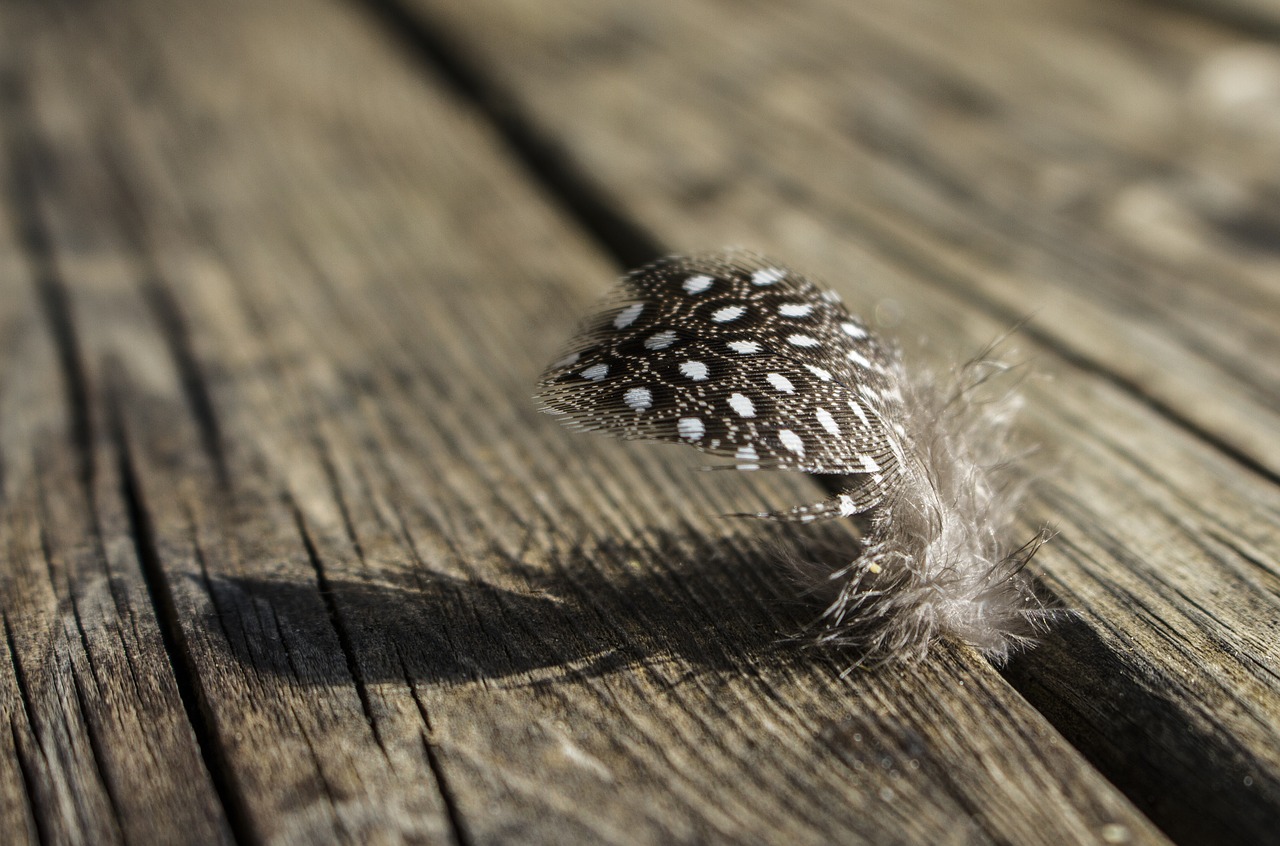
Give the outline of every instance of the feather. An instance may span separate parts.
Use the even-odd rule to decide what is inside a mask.
[[[1021,545],[1008,542],[1022,488],[1009,473],[1009,436],[1019,400],[1013,390],[990,391],[1006,369],[987,352],[950,375],[908,371],[897,348],[883,342],[842,306],[839,296],[784,266],[751,253],[734,251],[664,259],[631,272],[542,377],[539,399],[570,428],[605,432],[618,437],[683,443],[713,455],[732,457],[738,470],[781,469],[844,478],[836,493],[822,502],[750,515],[795,523],[858,516],[864,529],[860,553],[835,566],[792,560],[806,592],[821,595],[828,605],[816,624],[815,641],[849,648],[860,664],[921,658],[940,637],[960,638],[997,662],[1031,641],[1058,613],[1039,600],[1025,566],[1048,536],[1043,530]]]

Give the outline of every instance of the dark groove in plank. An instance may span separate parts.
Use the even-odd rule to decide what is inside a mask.
[[[31,696],[28,680],[22,664],[12,630],[6,614],[2,619],[5,631],[5,637],[24,715],[28,726],[34,738],[39,742],[39,728],[34,719],[35,708]]]
[[[39,537],[41,548],[42,559],[45,566],[45,573],[50,586],[56,591],[60,583],[54,563],[54,554],[48,530],[49,521],[47,509],[42,507],[40,513]],[[46,502],[47,491],[37,475],[37,484],[39,499],[42,504]],[[68,576],[66,588],[67,593],[70,593]],[[37,461],[37,468],[42,468],[42,462]]]
[[[1122,390],[1131,398],[1163,419],[1214,449],[1244,469],[1273,485],[1280,486],[1280,472],[1274,471],[1238,447],[1184,415],[1180,411],[1149,392],[1135,381],[1123,375],[1106,369],[1102,364],[1059,342],[1047,333],[1028,325],[1022,331],[1069,364]],[[990,307],[999,311],[999,305],[991,302]]]
[[[290,498],[286,498],[286,505],[291,511],[310,563],[316,575],[318,589],[331,624],[335,632],[347,669],[357,693],[363,715],[374,738],[385,755],[387,751],[375,718],[371,700],[362,676],[356,650],[338,609],[332,585],[327,575],[324,563],[312,538],[299,508]]]
[[[141,265],[140,292],[157,323],[178,373],[180,385],[197,427],[202,447],[213,465],[219,486],[226,490],[230,484],[221,426],[208,384],[191,338],[189,323],[175,296],[155,264],[153,250],[147,240],[143,213],[131,180],[124,171],[123,158],[106,141],[98,143],[99,160],[115,194],[112,205],[118,232]]]
[[[188,534],[191,539],[193,555],[200,572],[200,583],[214,611],[212,617],[218,628],[218,632],[226,643],[231,644],[236,641],[228,627],[227,620],[233,617],[229,608],[225,607],[210,575],[207,553],[200,542],[198,524],[194,514],[189,505],[184,509]],[[239,630],[242,637],[238,638],[243,640],[243,630]]]
[[[324,441],[317,432],[311,439],[319,461],[329,484],[343,523],[345,534],[362,566],[368,566],[346,498],[343,494],[336,467],[331,453]]]
[[[1030,322],[1027,314],[1018,312],[969,285],[965,279],[929,261],[927,257],[899,243],[891,231],[869,219],[843,211],[839,214],[854,227],[874,236],[868,239],[877,249],[909,271],[916,278],[968,303],[987,316],[1003,322],[1067,363],[1120,389],[1137,402],[1173,425],[1192,435],[1250,472],[1274,485],[1280,486],[1280,474],[1220,436],[1205,428],[1153,394],[1131,378],[1106,368],[1104,363],[1097,361]],[[802,185],[789,184],[779,187],[789,193],[794,200],[813,206],[816,199],[809,196]],[[831,477],[817,477],[826,490],[836,493]]]
[[[90,410],[90,388],[81,345],[73,320],[70,297],[55,265],[53,246],[39,210],[38,194],[33,175],[51,166],[44,162],[37,145],[27,138],[10,138],[11,150],[8,164],[7,197],[13,209],[18,241],[23,247],[33,285],[52,339],[63,377],[71,441],[75,452],[79,478],[91,502],[96,471],[92,445],[94,436]],[[17,122],[6,102],[0,109],[0,120]]]
[[[316,748],[314,740],[306,731],[301,736],[306,746],[316,774],[323,789],[324,800],[333,821],[334,830],[331,842],[357,844],[343,815],[340,811],[338,805],[340,801],[341,791],[337,790],[323,768],[324,758]],[[286,636],[284,631],[277,625],[277,634],[282,639]],[[298,667],[290,655],[291,666]]]
[[[39,781],[34,764],[24,752],[22,735],[16,723],[16,714],[11,714],[9,723],[19,767],[22,777],[28,805],[39,842],[44,844],[52,841],[40,811],[40,798]],[[11,664],[13,668],[21,706],[28,730],[38,747],[39,742],[38,727],[33,718],[34,708],[26,674],[22,665],[7,614],[0,610],[0,623],[3,627]]]
[[[1015,657],[1004,673],[1019,688],[1040,692],[1041,713],[1150,820],[1175,842],[1211,846],[1273,843],[1275,818],[1261,793],[1276,786],[1255,781],[1255,801],[1247,806],[1238,801],[1227,804],[1217,797],[1227,783],[1246,786],[1254,775],[1247,750],[1236,749],[1227,739],[1188,726],[1166,698],[1142,683],[1127,686],[1119,698],[1111,685],[1093,682],[1081,689],[1080,679],[1144,677],[1143,667],[1106,647],[1099,635],[1082,622],[1064,625],[1055,644],[1042,644],[1039,658]],[[1182,736],[1178,759],[1156,759],[1142,740],[1153,733]],[[1095,719],[1082,714],[1078,702],[1102,702],[1112,714],[1111,733],[1099,734]],[[1213,775],[1214,783],[1206,783],[1206,775]],[[1065,692],[1062,679],[1070,679]],[[1245,806],[1249,815],[1238,813]]]
[[[121,414],[120,399],[113,394],[107,397],[111,434],[119,464],[121,494],[126,510],[130,534],[139,563],[142,579],[152,606],[161,639],[188,723],[191,728],[222,812],[236,842],[244,844],[262,842],[254,830],[247,806],[235,786],[231,765],[226,759],[198,682],[198,670],[183,637],[179,614],[161,561],[154,528],[142,496]]]
[[[575,164],[569,152],[525,114],[515,98],[481,70],[449,38],[438,31],[419,9],[409,9],[399,0],[359,0],[390,35],[450,86],[454,92],[480,112],[491,124],[535,183],[624,268],[646,263],[669,253],[655,236],[639,225],[592,179]]]
[[[32,764],[24,753],[22,739],[14,717],[9,720],[11,735],[19,770],[23,781],[28,816],[34,828],[37,840],[41,844],[51,843],[51,838],[39,809],[36,804],[37,790],[36,776],[32,770]]]
[[[1269,811],[1261,792],[1266,788],[1274,794],[1278,787],[1258,780],[1253,804],[1225,803],[1213,794],[1226,782],[1238,784],[1251,775],[1249,754],[1235,738],[1187,724],[1177,707],[1178,691],[1159,688],[1160,680],[1124,648],[1124,635],[1116,630],[1112,637],[1121,648],[1112,647],[1090,623],[1076,617],[1061,622],[1033,651],[1014,656],[1000,673],[1079,751],[1169,837],[1177,842],[1202,844],[1267,843],[1274,826],[1267,821]],[[1114,557],[1124,562],[1127,556],[1121,538],[1095,535],[1095,539],[1111,547]],[[1078,523],[1086,516],[1074,511],[1067,498],[1054,498],[1052,507]],[[1151,736],[1179,737],[1176,749],[1147,742]],[[1086,554],[1065,540],[1060,553],[1077,559]],[[1089,702],[1100,717],[1085,717],[1080,711],[1079,702]],[[1143,608],[1150,619],[1159,619],[1154,610]],[[1201,778],[1186,780],[1185,773],[1201,773]],[[1104,734],[1097,730],[1101,721],[1111,730]],[[1119,688],[1116,680],[1138,680]],[[1215,784],[1205,783],[1208,775],[1218,779]]]
[[[1143,4],[1167,8],[1176,8],[1186,14],[1234,31],[1251,39],[1268,38],[1273,40],[1280,39],[1280,10],[1273,16],[1249,10],[1234,4],[1223,4],[1219,2],[1205,2],[1205,0],[1137,0]]]
[[[458,846],[471,846],[471,841],[463,821],[463,817],[433,746],[425,732],[421,736],[428,765],[432,773],[445,808],[453,839]],[[413,696],[421,711],[423,707],[415,691]]]
[[[230,479],[220,426],[208,384],[194,350],[187,320],[167,284],[158,276],[148,275],[141,283],[141,293],[159,325],[168,350],[176,366],[180,383],[198,430],[201,443],[214,468],[217,483],[224,490],[230,489]]]
[[[101,679],[93,660],[89,636],[84,626],[79,604],[75,595],[71,595],[68,600],[84,657],[95,686],[101,686]]]
[[[105,766],[104,750],[101,739],[91,720],[89,704],[80,679],[73,665],[70,669],[70,675],[76,701],[84,727],[92,761],[93,770],[101,784],[111,810],[113,826],[124,841],[124,819],[116,787]]]
[[[1221,530],[1215,529],[1207,531],[1207,536],[1226,547],[1236,554],[1244,563],[1248,565],[1260,575],[1274,582],[1276,578],[1276,573],[1269,563],[1261,559],[1255,554],[1247,550],[1231,536],[1229,527],[1223,526]]]

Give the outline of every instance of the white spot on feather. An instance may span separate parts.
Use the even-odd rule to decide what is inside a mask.
[[[604,363],[600,363],[591,366],[581,371],[580,375],[585,378],[592,381],[601,381],[608,375],[609,369],[609,365]]]
[[[639,412],[647,409],[651,407],[653,403],[653,398],[652,393],[648,388],[642,387],[635,387],[627,390],[624,395],[624,402],[635,411]]]
[[[841,433],[840,427],[831,413],[824,408],[820,408],[815,411],[815,416],[821,426],[829,433],[834,436],[839,437]]]
[[[697,275],[687,278],[683,284],[683,288],[688,294],[695,295],[704,292],[710,288],[714,281],[712,277],[705,275]]]
[[[777,391],[790,394],[796,392],[793,383],[780,373],[772,372],[766,375],[766,379]]]
[[[736,340],[728,342],[727,346],[732,350],[740,354],[752,354],[760,352],[762,348],[758,342],[747,340]]]
[[[613,326],[617,329],[623,329],[628,327],[634,323],[642,312],[645,306],[643,303],[636,303],[628,306],[618,313],[613,322]]]
[[[677,430],[680,436],[690,440],[697,440],[701,438],[705,435],[705,426],[702,420],[697,417],[688,417],[684,418],[680,418],[677,423]]]
[[[745,395],[739,392],[735,392],[729,396],[728,402],[731,408],[741,417],[746,418],[750,418],[755,416],[755,408],[753,402]]]
[[[785,303],[778,307],[778,312],[781,316],[788,317],[805,317],[810,315],[815,307],[810,303]]]
[[[804,443],[800,436],[790,429],[781,429],[778,433],[778,437],[783,447],[801,457],[805,455]]]
[[[741,317],[746,312],[746,308],[740,305],[724,306],[711,314],[711,321],[718,323],[725,323],[733,321]]]
[[[785,278],[786,271],[778,268],[765,268],[754,271],[752,275],[752,284],[759,286],[767,286],[772,285]]]
[[[680,363],[679,369],[682,374],[693,381],[702,381],[708,378],[708,368],[706,364],[700,361],[694,360],[691,360]]]
[[[820,346],[820,341],[811,336],[799,333],[795,333],[787,337],[787,342],[793,346],[804,348],[811,348]]]

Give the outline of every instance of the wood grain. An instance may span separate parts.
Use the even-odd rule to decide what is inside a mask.
[[[1087,73],[1066,110],[1047,104],[1056,65],[1032,62],[1049,48],[994,40],[966,74],[973,46],[938,35],[965,13],[996,21],[1000,7],[967,1],[923,28],[924,4],[853,10],[842,4],[552,4],[424,2],[414,7],[304,0],[210,4],[136,1],[113,4],[6,4],[0,8],[0,102],[6,190],[0,209],[0,600],[10,660],[0,672],[0,826],[27,842],[823,843],[1259,842],[1280,802],[1275,669],[1277,522],[1271,362],[1239,364],[1276,332],[1265,256],[1210,237],[1193,241],[1194,260],[1163,262],[1125,234],[1097,234],[1096,177],[1177,167],[1188,158],[1151,125],[1115,126],[1122,101]],[[1028,381],[1027,435],[1046,445],[1052,468],[1026,520],[1054,519],[1062,535],[1044,554],[1045,585],[1081,614],[1003,675],[954,644],[921,665],[843,674],[849,659],[788,641],[813,615],[778,566],[779,548],[838,557],[853,544],[847,526],[800,534],[715,515],[815,496],[806,478],[696,473],[696,456],[564,433],[527,398],[538,371],[625,259],[658,249],[750,240],[823,274],[928,359],[979,344],[1040,303],[1021,346],[1042,375]],[[1066,180],[1087,199],[1042,204],[1024,190],[1049,154],[1025,138],[1056,138],[1100,168]],[[1237,37],[1176,18],[1149,39],[1181,62]],[[1058,45],[1093,5],[1052,14],[1020,2],[1009,25]],[[1007,104],[951,113],[946,78]],[[1196,272],[1228,271],[1237,287],[1212,310]],[[1268,175],[1243,163],[1230,174],[1264,198]],[[859,132],[842,131],[834,113],[873,108]],[[1149,372],[1144,359],[1180,369],[1187,385]],[[1136,71],[1125,82],[1158,90],[1166,76]],[[1238,330],[1208,346],[1213,327]]]

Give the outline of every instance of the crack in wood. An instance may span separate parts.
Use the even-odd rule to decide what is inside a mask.
[[[1128,684],[1119,692],[1102,679],[1144,679],[1153,675],[1133,657],[1109,645],[1082,620],[1061,625],[1054,641],[1043,644],[1037,652],[1013,659],[1003,674],[1062,731],[1065,737],[1177,843],[1228,844],[1249,841],[1249,833],[1268,830],[1271,810],[1265,802],[1230,804],[1231,817],[1223,817],[1223,808],[1205,795],[1253,783],[1256,790],[1277,793],[1280,786],[1259,781],[1248,749],[1227,733],[1208,726],[1189,725],[1183,712],[1171,704],[1169,697],[1177,694],[1159,685]],[[1181,737],[1176,761],[1152,756],[1150,746],[1141,741],[1154,733]],[[1087,729],[1098,719],[1083,716],[1082,703],[1111,712],[1112,733],[1103,736]],[[1187,773],[1203,774],[1190,784],[1182,777]],[[1089,666],[1088,673],[1072,667]],[[1051,674],[1041,668],[1053,667]]]
[[[25,750],[26,741],[19,729],[16,715],[12,715],[9,724],[11,736],[23,784],[26,815],[34,829],[37,841],[42,844],[48,844],[53,842],[45,820],[39,811],[37,800],[39,789],[34,767]]]
[[[362,712],[369,729],[383,754],[389,756],[377,722],[371,700],[361,672],[355,648],[337,605],[334,589],[328,578],[323,561],[307,527],[305,520],[296,502],[286,496],[287,504],[292,513],[299,534],[316,577],[318,591],[338,641],[347,669],[361,705]]]
[[[125,506],[129,528],[144,585],[152,606],[157,626],[184,712],[223,814],[235,840],[241,843],[259,842],[248,808],[235,784],[234,770],[227,760],[211,715],[206,709],[198,672],[193,663],[156,541],[156,536],[134,467],[120,405],[123,400],[112,391],[107,398],[111,437],[119,465],[120,494]]]
[[[41,736],[41,729],[35,717],[37,709],[31,694],[28,680],[7,614],[0,608],[0,623],[4,629],[5,640],[14,672],[22,714],[25,719],[25,732],[18,724],[18,714],[11,713],[9,723],[15,752],[24,787],[25,802],[39,842],[43,844],[54,842],[49,823],[40,812],[41,807],[50,803],[41,800],[47,792],[40,772],[48,773],[48,762]],[[34,751],[43,762],[42,766],[31,760],[28,744],[34,746]]]
[[[69,295],[57,269],[51,242],[41,214],[33,175],[50,167],[41,163],[40,147],[29,137],[10,138],[11,150],[8,166],[7,192],[9,201],[17,211],[15,223],[45,320],[56,351],[63,377],[72,443],[77,459],[80,481],[91,503],[96,472],[93,445],[94,436],[90,406],[90,387],[81,344],[74,325]],[[16,126],[25,123],[6,117],[3,122]],[[2,112],[12,111],[7,103]]]
[[[420,8],[408,8],[399,0],[359,0],[397,43],[428,67],[433,76],[447,82],[456,94],[489,121],[500,137],[548,198],[589,235],[624,268],[647,263],[669,252],[654,235],[643,228],[603,188],[572,162],[574,157],[525,114],[518,99],[481,71],[459,46],[429,20]]]
[[[31,694],[27,678],[7,615],[0,611],[0,623],[3,624],[6,642],[23,712],[28,728],[38,744],[40,739],[40,728],[34,716],[36,710]]]
[[[902,246],[886,228],[877,226],[875,220],[861,216],[857,218],[857,227],[875,231],[877,248],[912,273],[914,277],[963,300],[995,319],[1019,328],[1019,332],[1070,366],[1109,383],[1171,424],[1209,445],[1251,473],[1275,485],[1280,485],[1280,474],[1223,436],[1207,428],[1165,401],[1138,382],[1042,328],[1037,327],[1028,317],[1013,310],[997,299],[968,284],[946,268],[930,261],[921,253]],[[791,185],[790,192],[799,202],[814,203],[801,186]],[[830,480],[818,477],[825,490],[836,492]]]
[[[213,465],[219,486],[226,490],[230,484],[221,426],[208,382],[195,349],[188,321],[172,289],[156,264],[155,251],[149,242],[143,215],[133,181],[125,171],[124,159],[106,139],[105,134],[99,137],[97,146],[104,173],[108,176],[113,194],[117,230],[132,256],[139,264],[139,289],[158,326],[178,375],[180,386],[197,428],[203,449]]]
[[[1225,28],[1236,30],[1242,35],[1251,39],[1267,38],[1280,40],[1280,8],[1269,2],[1251,2],[1245,0],[1149,0],[1140,0],[1151,5],[1177,7],[1186,13]]]
[[[91,716],[92,712],[78,673],[73,665],[68,669],[81,722],[84,727],[84,734],[88,741],[90,756],[95,772],[106,796],[112,815],[112,822],[118,835],[122,835],[124,828],[122,810],[116,782],[112,777],[106,766],[105,752],[99,732]]]
[[[470,846],[471,840],[455,797],[446,777],[433,745],[425,731],[421,737],[428,766],[435,777],[437,789],[442,799],[449,822],[453,841],[460,846]]]

